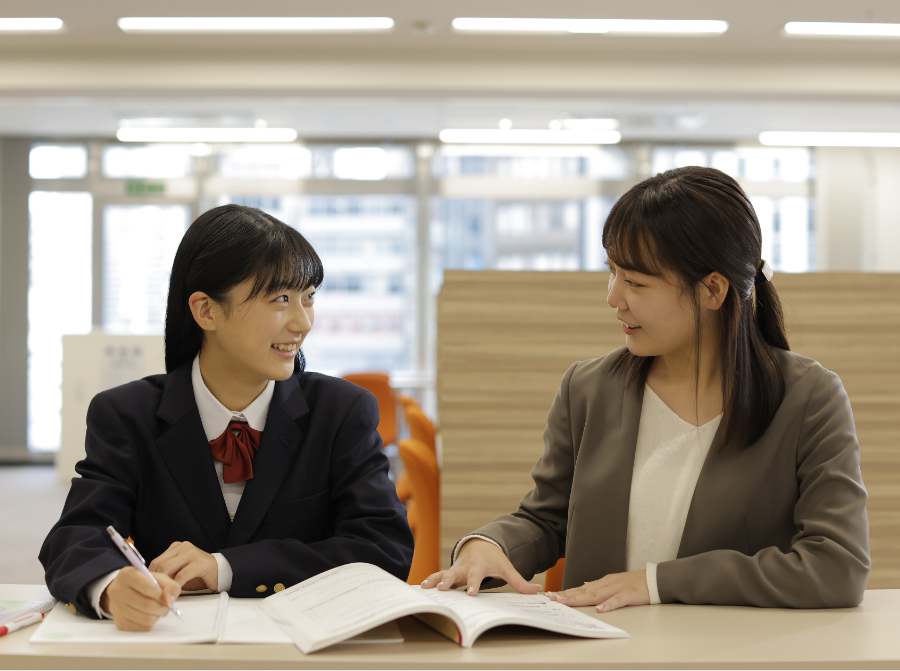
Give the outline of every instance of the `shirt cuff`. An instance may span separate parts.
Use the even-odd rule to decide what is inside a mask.
[[[659,595],[657,581],[657,564],[648,562],[646,568],[646,574],[648,589],[650,597],[650,604],[655,605],[662,604]]]
[[[220,593],[225,592],[229,592],[231,588],[233,580],[233,570],[228,560],[220,553],[213,553],[213,557],[216,559],[218,570],[218,579],[216,591]]]
[[[100,602],[103,592],[108,586],[117,576],[121,570],[115,570],[97,579],[89,584],[86,589],[90,600],[91,605],[100,619],[113,619],[113,615],[101,609]]]
[[[476,534],[470,534],[459,541],[454,549],[451,559],[451,565],[455,563],[459,552],[462,548],[464,544],[473,539],[479,539],[487,541],[491,543],[502,550],[502,547],[494,540],[484,536]]]

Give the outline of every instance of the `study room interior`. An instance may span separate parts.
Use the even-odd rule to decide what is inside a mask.
[[[900,496],[900,8],[886,0],[856,6],[765,1],[760,4],[563,2],[525,5],[504,0],[444,5],[393,0],[382,3],[232,3],[7,1],[0,8],[0,625],[7,603],[50,603],[42,623],[0,636],[0,665],[18,668],[119,668],[140,662],[161,668],[348,668],[671,667],[722,668],[897,667],[900,658]],[[110,477],[103,459],[85,476],[86,441],[99,440],[87,413],[124,384],[172,372],[167,323],[173,264],[195,219],[229,204],[273,218],[303,236],[322,263],[324,280],[315,289],[315,321],[301,339],[305,374],[371,401],[377,413],[369,432],[393,510],[409,538],[408,577],[384,585],[398,600],[423,598],[422,581],[459,564],[460,540],[517,509],[552,454],[548,415],[564,393],[567,371],[634,342],[613,289],[617,262],[604,245],[620,199],[662,173],[692,167],[713,170],[745,193],[762,238],[754,296],[765,281],[778,291],[790,351],[836,374],[853,414],[843,431],[854,446],[864,503],[866,564],[859,605],[811,608],[659,600],[667,573],[654,562],[649,603],[605,611],[556,603],[547,595],[571,593],[584,565],[563,547],[525,579],[538,587],[536,600],[575,629],[551,629],[513,618],[482,631],[454,610],[455,589],[421,612],[407,602],[386,622],[338,635],[347,618],[297,611],[295,580],[258,578],[260,599],[208,594],[178,598],[209,627],[177,633],[175,615],[161,619],[172,638],[104,637],[93,619],[50,592],[41,548],[65,509],[81,498],[73,479]],[[735,552],[764,566],[765,551],[792,552],[761,541],[766,525],[747,511],[734,517]],[[507,583],[474,597],[508,614],[528,601]],[[806,492],[801,445],[807,424],[779,448],[798,455],[795,499]],[[345,559],[330,580],[365,583],[363,565]],[[797,511],[782,522],[798,539],[816,525]],[[309,514],[340,535],[332,504]],[[838,514],[847,501],[828,488],[821,505]],[[577,510],[595,520],[601,546],[607,509]],[[127,539],[138,548],[156,542],[136,532]],[[307,474],[324,489],[339,477]],[[506,542],[480,537],[516,560]],[[572,502],[558,532],[574,525]],[[293,417],[304,436],[318,426]]]

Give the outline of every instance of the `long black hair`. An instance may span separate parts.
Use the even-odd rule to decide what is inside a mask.
[[[168,373],[192,358],[200,351],[204,333],[196,322],[188,304],[188,298],[195,292],[202,291],[216,302],[229,307],[231,289],[252,278],[254,282],[248,299],[282,290],[300,291],[323,284],[324,274],[322,262],[311,245],[298,231],[259,209],[232,204],[214,208],[202,214],[191,224],[179,245],[174,261],[170,280],[165,323],[165,363]],[[294,366],[295,372],[304,370],[306,361],[299,347]]]
[[[663,172],[632,187],[613,207],[603,230],[602,243],[611,262],[624,268],[659,277],[668,269],[691,295],[695,321],[696,379],[698,383],[701,322],[697,284],[715,270],[731,283],[720,310],[722,330],[723,449],[730,444],[741,450],[756,442],[764,434],[784,397],[786,383],[770,347],[789,350],[782,309],[776,289],[771,281],[755,282],[761,267],[761,231],[755,210],[737,181],[720,171],[701,167],[684,167]],[[613,371],[625,374],[629,390],[643,389],[654,357],[639,357],[625,350],[613,364]]]

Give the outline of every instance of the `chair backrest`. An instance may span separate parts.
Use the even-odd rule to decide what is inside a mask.
[[[558,560],[557,564],[547,570],[545,574],[544,589],[545,592],[554,591],[552,592],[560,591],[562,588],[565,565],[565,557]]]
[[[397,428],[395,394],[393,389],[390,385],[390,379],[388,375],[380,373],[358,373],[345,375],[343,379],[347,380],[371,392],[376,398],[379,408],[379,420],[378,431],[385,445],[395,443],[397,439]]]
[[[440,569],[440,482],[435,451],[420,441],[410,439],[398,441],[399,452],[409,479],[413,500],[416,505],[416,516],[415,547],[411,569],[407,583],[418,585],[427,577]]]
[[[435,429],[433,424],[424,413],[418,404],[414,401],[406,403],[403,407],[406,420],[410,430],[410,438],[421,441],[435,451]]]

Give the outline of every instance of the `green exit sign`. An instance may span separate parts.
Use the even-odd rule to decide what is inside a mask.
[[[160,194],[164,194],[165,190],[165,184],[162,182],[154,182],[142,180],[128,180],[126,183],[126,192],[131,195]]]

